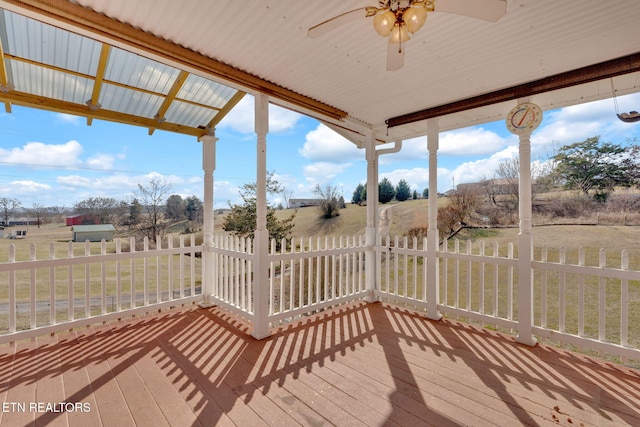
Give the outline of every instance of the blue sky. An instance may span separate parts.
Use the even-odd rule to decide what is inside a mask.
[[[172,184],[172,194],[203,196],[201,147],[196,138],[158,131],[149,137],[147,129],[94,120],[92,126],[87,126],[85,118],[14,106],[11,113],[0,112],[0,197],[17,198],[26,209],[36,204],[72,208],[76,202],[91,197],[108,197],[131,201],[138,184],[146,185],[153,178],[164,178]],[[355,187],[367,179],[364,152],[313,119],[275,106],[270,106],[270,132],[267,138],[267,167],[294,198],[310,197],[316,184],[336,186],[349,201]],[[438,163],[438,190],[445,191],[460,183],[471,182],[493,177],[499,162],[517,155],[517,138],[507,131],[503,121],[441,133]],[[556,147],[598,135],[605,141],[622,144],[640,135],[640,124],[623,123],[616,118],[613,101],[610,99],[546,112],[542,124],[532,135],[532,160],[542,159]],[[217,126],[217,162],[215,174],[215,207],[224,207],[239,200],[238,189],[245,183],[255,181],[255,135],[253,131],[253,98],[248,96]],[[380,179],[386,176],[394,185],[402,178],[420,193],[428,184],[428,158],[426,137],[405,141],[400,153],[381,156]],[[640,106],[640,93],[617,98],[621,111],[637,110]]]

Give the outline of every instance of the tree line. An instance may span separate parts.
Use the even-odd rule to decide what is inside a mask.
[[[131,200],[120,200],[110,197],[92,197],[76,202],[70,210],[63,207],[45,207],[35,202],[32,208],[23,208],[21,203],[15,198],[0,198],[0,213],[6,225],[23,210],[27,217],[37,225],[50,223],[55,217],[62,221],[65,214],[71,213],[82,216],[84,224],[111,224],[155,241],[156,237],[165,233],[168,228],[177,223],[184,222],[183,232],[193,232],[200,229],[203,222],[203,202],[195,195],[184,198],[177,194],[171,194],[172,186],[166,179],[152,179],[147,185],[139,184]]]

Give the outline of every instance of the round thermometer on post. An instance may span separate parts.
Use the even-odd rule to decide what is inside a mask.
[[[534,130],[541,124],[543,114],[542,110],[538,105],[531,103],[522,103],[513,108],[508,114],[506,120],[506,125],[509,131],[514,134],[519,135],[532,132]]]

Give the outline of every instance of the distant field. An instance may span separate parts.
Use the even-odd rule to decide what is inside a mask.
[[[630,256],[640,257],[640,226],[565,225],[537,226],[533,228],[534,246],[539,247],[545,245],[551,247],[584,247],[590,250],[606,249],[608,253],[619,253],[624,249],[630,250]],[[295,218],[294,236],[298,238],[302,237],[364,235],[366,224],[366,206],[347,204],[346,208],[341,210],[339,216],[328,220],[319,218],[319,209],[312,207],[298,209]],[[30,243],[37,243],[37,259],[48,258],[50,242],[56,242],[56,257],[65,257],[67,252],[67,243],[72,237],[71,227],[58,224],[49,224],[40,228],[29,226],[26,239],[14,240],[0,239],[0,262],[6,262],[8,258],[8,249],[10,244],[15,244],[18,259],[28,260]],[[391,236],[403,235],[410,227],[427,226],[428,200],[411,200],[403,202],[389,203],[380,207],[387,207],[388,231]],[[470,238],[474,240],[496,241],[501,245],[517,241],[518,227],[474,230],[465,230],[456,236],[462,240]],[[74,243],[74,255],[84,255],[84,243]],[[216,232],[221,232],[222,216],[216,216]],[[286,210],[276,211],[279,217],[289,216],[294,210]],[[92,253],[99,253],[99,243],[92,243]],[[109,251],[116,247],[112,241],[107,246]],[[446,199],[441,198],[438,203],[446,203]]]

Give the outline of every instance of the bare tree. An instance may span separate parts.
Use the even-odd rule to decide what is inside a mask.
[[[33,203],[31,208],[26,210],[30,217],[35,219],[37,224],[37,228],[40,228],[40,224],[46,223],[46,221],[49,216],[49,209],[38,203]]]
[[[165,204],[165,200],[171,191],[172,186],[170,182],[163,178],[153,178],[146,187],[138,183],[138,191],[135,192],[136,197],[140,202],[147,215],[142,220],[142,230],[149,238],[155,242],[158,235],[164,231],[162,209]]]
[[[77,213],[86,217],[85,220],[90,223],[95,223],[97,221],[103,224],[116,224],[118,219],[122,213],[122,203],[113,198],[105,197],[92,197],[78,202],[74,205],[74,209]]]
[[[340,199],[341,196],[338,192],[337,187],[329,185],[322,187],[317,183],[313,193],[320,199],[320,203],[319,207],[321,211],[321,217],[328,219],[339,215],[339,209],[341,208]]]
[[[10,217],[15,213],[17,209],[21,207],[21,203],[17,199],[13,198],[8,198],[4,197],[0,199],[0,213],[4,220],[4,224],[8,226],[9,225]]]

